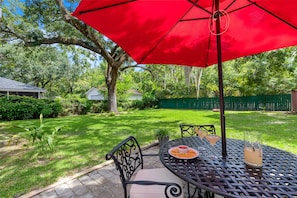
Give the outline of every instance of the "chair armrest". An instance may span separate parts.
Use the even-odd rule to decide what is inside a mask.
[[[151,154],[142,154],[142,156],[159,156],[159,154],[158,153],[155,153]]]
[[[161,185],[166,186],[164,192],[165,190],[165,194],[166,198],[169,198],[168,194],[168,190],[169,192],[171,197],[177,197],[181,196],[182,192],[182,188],[179,184],[171,182],[162,182],[152,181],[142,180],[139,180],[135,181],[127,181],[126,184],[146,185]]]

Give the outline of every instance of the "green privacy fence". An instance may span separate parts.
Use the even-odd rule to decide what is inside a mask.
[[[291,111],[291,94],[284,94],[282,95],[275,95],[255,96],[233,97],[225,97],[225,110],[257,110],[280,111]],[[158,102],[158,108],[184,109],[207,109],[205,110],[219,109],[219,97],[215,98],[190,98],[168,99],[160,99]]]

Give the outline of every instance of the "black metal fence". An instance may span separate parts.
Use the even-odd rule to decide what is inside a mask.
[[[225,97],[225,110],[236,110],[238,111],[243,110],[257,110],[280,111],[291,111],[291,94],[284,94],[282,95],[276,95],[254,96],[232,97]],[[219,109],[219,98],[218,97],[214,98],[189,98],[167,99],[160,99],[158,102],[158,108],[184,109],[204,109],[206,110]]]

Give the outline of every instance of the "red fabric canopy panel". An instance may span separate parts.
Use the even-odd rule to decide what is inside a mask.
[[[119,45],[138,63],[161,64],[174,64],[205,67],[217,63],[217,50],[214,21],[214,6],[211,0],[206,0],[192,1],[186,0],[112,0],[82,0],[78,7],[73,14],[75,16],[96,29]],[[224,61],[275,49],[296,45],[297,43],[297,19],[296,15],[297,7],[297,0],[220,0],[220,11],[221,33],[221,40],[222,60]]]

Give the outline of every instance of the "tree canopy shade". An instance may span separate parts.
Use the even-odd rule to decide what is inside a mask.
[[[2,55],[0,71],[2,75],[8,78],[32,84],[39,87],[48,89],[47,96],[58,95],[72,94],[76,82],[85,69],[89,67],[89,64],[86,59],[82,56],[83,52],[79,49],[72,49],[75,47],[67,46],[48,46],[24,47],[20,45],[7,44],[3,44],[0,50]]]
[[[127,54],[115,44],[101,35],[96,31],[82,22],[71,16],[71,14],[78,1],[67,1],[67,3],[61,0],[41,0],[37,1],[33,0],[21,1],[7,0],[9,7],[5,7],[3,11],[3,18],[1,27],[3,39],[24,45],[29,47],[43,45],[61,44],[66,45],[74,45],[100,55],[107,64],[105,75],[105,80],[108,91],[109,111],[118,112],[117,105],[116,88],[116,84],[120,70],[137,66],[129,64],[131,62]]]

